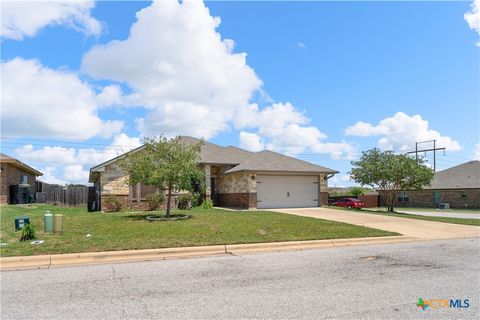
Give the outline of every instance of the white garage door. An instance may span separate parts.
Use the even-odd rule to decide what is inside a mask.
[[[268,175],[257,175],[257,208],[261,209],[270,208],[282,208],[305,207],[318,207],[318,176],[290,176]]]

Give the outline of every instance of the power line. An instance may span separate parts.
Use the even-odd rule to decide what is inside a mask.
[[[98,146],[119,147],[129,147],[125,145],[120,145],[102,144],[96,143],[74,142],[67,141],[53,140],[48,140],[32,139],[0,138],[0,140],[14,140],[12,141],[6,141],[1,144],[5,143],[20,144],[31,144],[30,142],[32,141],[37,142],[50,143],[54,143],[66,145],[71,145],[69,144],[78,145]],[[24,142],[16,142],[18,141],[26,141]],[[51,146],[49,145],[45,144],[45,146]]]
[[[107,150],[84,150],[86,151],[81,151],[81,154],[106,154],[119,155],[123,153],[129,151],[127,150],[123,151]],[[15,147],[11,146],[2,146],[2,149],[10,150],[15,151],[22,151],[22,149],[20,148]],[[65,149],[54,149],[48,151],[57,152],[64,152],[71,153],[71,150]],[[30,151],[39,151],[42,149],[33,149]],[[77,153],[78,150],[74,150],[74,153]]]
[[[3,149],[18,150],[22,150],[21,146],[30,145],[34,147],[44,147],[57,148],[50,151],[70,152],[73,149],[93,149],[95,150],[84,151],[81,153],[109,153],[119,155],[114,151],[126,152],[132,148],[132,146],[122,145],[118,145],[96,144],[92,143],[70,142],[51,140],[29,139],[17,139],[14,141],[7,141],[1,142],[1,146]],[[320,160],[353,160],[359,156],[359,154],[345,155],[332,155],[309,153],[295,154],[296,157],[311,160],[319,159]],[[58,143],[57,145],[53,145],[44,143],[31,143],[31,141],[36,142],[43,142]],[[104,149],[95,149],[91,146],[104,146]],[[13,140],[10,138],[0,138],[2,140]],[[17,140],[24,141],[26,142],[20,142]],[[69,144],[76,144],[73,146]],[[59,148],[65,148],[63,149],[57,149]]]
[[[453,158],[467,161],[471,161],[473,159],[469,158],[465,158],[456,156],[448,155],[444,155],[444,156]]]
[[[408,153],[406,154],[411,154],[415,153],[415,156],[418,163],[418,153],[423,152],[427,153],[425,152],[433,151],[433,170],[436,171],[436,151],[439,150],[443,150],[445,154],[445,152],[446,148],[436,148],[436,139],[432,140],[425,141],[415,142],[415,151],[406,152]],[[419,144],[429,143],[432,142],[433,142],[433,148],[419,150],[418,147]]]
[[[95,149],[95,147],[89,146],[80,146],[58,145],[41,144],[37,143],[30,143],[10,142],[2,142],[1,145],[3,147],[8,147],[22,149],[22,147],[29,145],[29,146],[42,147],[58,148],[71,149],[90,149],[101,150],[99,149]],[[132,146],[128,146],[105,145],[104,151],[105,149],[112,150],[117,150],[122,151],[125,149],[132,148]]]

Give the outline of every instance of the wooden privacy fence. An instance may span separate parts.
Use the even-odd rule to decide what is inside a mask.
[[[379,206],[379,195],[375,194],[365,194],[367,195],[363,195],[359,196],[359,199],[365,203],[365,208],[374,208]]]
[[[65,186],[53,184],[49,184],[42,182],[38,182],[37,187],[36,200],[40,203],[46,203],[62,205],[67,207],[74,206],[86,206],[87,202],[88,194],[88,186],[81,186],[77,185],[73,186]]]

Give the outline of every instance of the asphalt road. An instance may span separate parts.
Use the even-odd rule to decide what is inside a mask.
[[[336,248],[277,253],[269,253],[146,262],[1,272],[1,319],[200,319],[289,318],[308,319],[479,319],[480,288],[480,239],[470,239]],[[470,299],[470,308],[445,308],[421,310],[415,305],[419,298],[428,299]]]

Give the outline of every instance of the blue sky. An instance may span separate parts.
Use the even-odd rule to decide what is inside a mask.
[[[439,152],[437,167],[443,169],[479,157],[480,82],[478,10],[468,2],[209,2],[192,5],[168,1],[153,5],[149,2],[85,2],[74,8],[62,8],[28,7],[25,3],[11,7],[2,3],[2,20],[11,22],[2,26],[2,152],[16,157],[46,173],[42,180],[61,183],[85,183],[91,166],[138,144],[143,134],[190,134],[223,145],[236,145],[256,151],[266,148],[291,155],[338,170],[340,174],[331,181],[331,185],[344,186],[352,185],[347,176],[351,160],[357,158],[361,151],[375,147],[403,152],[413,149],[415,141],[437,139],[439,147],[447,147],[446,156]],[[37,23],[15,17],[47,9],[54,14]],[[471,11],[472,20],[463,15]]]

